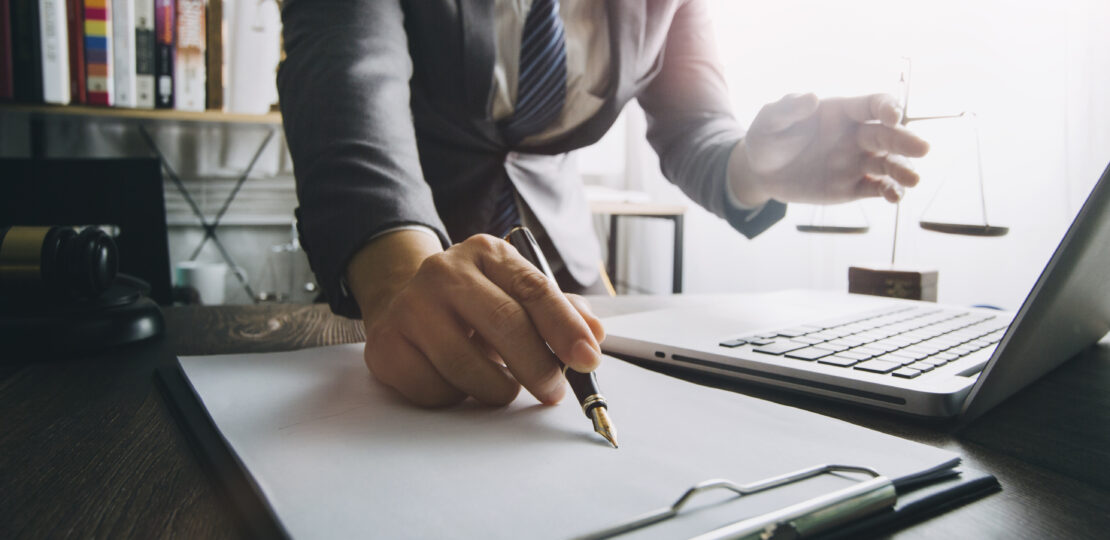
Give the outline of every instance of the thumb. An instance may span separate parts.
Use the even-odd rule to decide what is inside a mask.
[[[803,120],[809,117],[817,110],[819,103],[818,97],[812,93],[805,94],[788,94],[776,102],[765,105],[756,116],[751,127],[751,131],[762,133],[777,133],[788,129]]]

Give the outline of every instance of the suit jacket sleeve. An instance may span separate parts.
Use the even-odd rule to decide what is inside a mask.
[[[692,0],[678,8],[671,24],[663,54],[663,64],[659,73],[637,98],[648,118],[648,139],[658,155],[664,175],[695,201],[713,213],[725,219],[737,230],[749,238],[758,235],[782,218],[785,213],[785,204],[773,200],[758,210],[745,210],[732,204],[727,195],[727,165],[731,151],[745,133],[731,112],[727,90],[716,52],[707,5],[703,0]]]
[[[435,208],[431,192],[421,172],[411,112],[409,82],[413,70],[399,0],[350,1],[334,0],[286,0],[282,13],[286,57],[279,70],[277,79],[286,137],[294,164],[299,204],[297,211],[299,233],[310,263],[334,312],[356,318],[360,313],[345,284],[345,269],[350,258],[373,234],[398,225],[423,225],[435,231],[445,246],[450,243]]]

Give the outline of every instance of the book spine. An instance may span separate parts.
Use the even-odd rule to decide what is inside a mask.
[[[89,104],[108,106],[113,105],[114,91],[112,37],[111,5],[109,0],[84,0],[85,8],[85,47],[87,86],[87,99]]]
[[[69,104],[70,98],[68,30],[66,24],[66,9],[65,0],[39,0],[40,14],[41,55],[43,83],[43,96],[45,102],[55,104]]]
[[[11,0],[11,22],[14,96],[17,101],[39,103],[43,101],[42,72],[38,4],[37,0]]]
[[[0,0],[0,100],[9,100],[14,98],[14,85],[12,65],[12,55],[11,26],[10,22],[11,8],[9,0]]]
[[[175,61],[175,109],[191,111],[203,111],[205,107],[205,87],[206,83],[205,68],[206,59],[205,50],[206,33],[205,28],[205,0],[177,0],[177,57]]]
[[[115,94],[112,105],[119,107],[136,107],[136,71],[134,51],[135,42],[134,0],[110,0],[112,7],[112,29],[113,73]]]
[[[155,82],[156,86],[155,103],[155,108],[173,108],[175,99],[173,78],[175,57],[176,9],[174,0],[155,0]]]
[[[71,101],[74,105],[87,103],[84,46],[84,25],[83,4],[82,0],[67,0],[67,22],[69,53],[69,66]]]
[[[155,99],[155,47],[154,0],[135,0],[135,55],[136,77],[136,107],[149,109],[154,107]]]
[[[224,33],[223,14],[223,0],[208,0],[208,4],[205,23],[207,36],[206,49],[206,108],[214,110],[222,110],[224,86],[223,79],[223,37]]]

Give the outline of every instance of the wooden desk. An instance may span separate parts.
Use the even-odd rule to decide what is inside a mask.
[[[170,335],[154,342],[85,358],[26,363],[26,359],[5,351],[0,373],[0,537],[240,537],[246,534],[229,500],[192,451],[154,383],[152,369],[173,361],[173,355],[283,350],[361,340],[361,323],[331,316],[325,306],[258,305],[170,308],[165,312]],[[742,387],[747,393],[833,416],[895,435],[960,452],[969,465],[994,473],[1003,485],[1003,491],[894,534],[898,538],[1097,538],[1109,530],[1110,466],[1110,342],[1102,342],[1003,404],[959,436],[948,435],[942,428],[904,420],[899,417],[753,387]],[[596,312],[603,315],[662,307],[674,300],[668,297],[592,298]]]

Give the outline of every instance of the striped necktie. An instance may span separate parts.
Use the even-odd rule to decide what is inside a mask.
[[[566,55],[564,29],[559,14],[559,0],[533,0],[522,33],[517,93],[513,115],[501,122],[500,128],[506,140],[514,145],[527,136],[538,133],[559,116],[565,103],[566,79]],[[503,236],[520,222],[515,202],[514,189],[506,176],[503,183],[497,190],[495,208],[488,232],[498,236]]]

